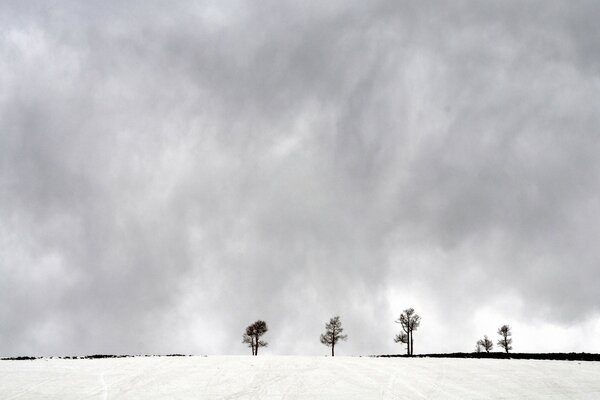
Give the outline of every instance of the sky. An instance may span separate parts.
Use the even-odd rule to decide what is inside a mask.
[[[330,317],[339,315],[349,339],[335,348],[338,355],[391,354],[406,351],[392,340],[401,327],[394,322],[404,308],[413,307],[423,320],[414,335],[414,353],[472,351],[484,333],[496,341],[498,326],[512,326],[514,352],[600,351],[600,24],[600,3],[593,1],[326,1],[182,1],[174,4],[158,1],[5,1],[0,3],[0,356],[111,354],[251,354],[241,341],[245,327],[260,318],[270,326],[263,354],[329,354],[318,338]]]

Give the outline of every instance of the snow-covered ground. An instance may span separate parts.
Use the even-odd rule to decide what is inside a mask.
[[[48,399],[277,399],[492,399],[600,399],[600,362],[450,359],[398,359],[358,357],[250,356],[211,356],[207,357],[147,357],[81,360],[42,359],[30,361],[0,361],[0,400]]]

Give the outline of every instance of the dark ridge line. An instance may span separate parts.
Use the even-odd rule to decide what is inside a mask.
[[[578,353],[573,352],[569,353],[506,353],[499,352],[481,353],[465,353],[459,352],[457,353],[444,353],[422,354],[410,356],[402,354],[382,355],[376,355],[373,357],[390,358],[394,358],[398,357],[405,358],[457,358],[480,359],[521,359],[544,360],[571,361],[600,361],[600,354],[582,352]]]
[[[395,354],[373,355],[367,357],[382,358],[457,358],[480,359],[521,359],[544,360],[569,361],[600,361],[600,354],[583,352],[579,353],[572,352],[570,353],[508,353],[497,352],[485,353],[466,353],[459,352],[455,353],[443,353],[421,354],[410,356],[403,354]],[[0,361],[15,361],[45,359],[62,359],[66,360],[89,359],[120,358],[147,357],[190,357],[194,355],[175,354],[157,355],[120,355],[100,354],[81,356],[51,356],[47,357],[41,356],[37,357],[29,356],[8,357],[0,358]]]
[[[5,361],[10,361],[8,360],[17,361],[27,360],[48,359],[64,359],[68,360],[73,359],[92,359],[115,358],[122,358],[145,357],[189,357],[193,355],[176,354],[156,355],[120,355],[102,354],[98,354],[82,356],[50,356],[46,357],[42,356],[26,356],[10,357],[0,358],[0,360]]]

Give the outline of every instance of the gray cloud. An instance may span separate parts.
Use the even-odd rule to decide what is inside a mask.
[[[596,3],[507,2],[495,5],[396,2],[311,4],[215,2],[191,3],[168,8],[158,2],[82,4],[67,1],[54,4],[9,2],[1,6],[0,79],[0,266],[1,270],[0,347],[2,354],[128,353],[163,352],[236,353],[245,351],[239,341],[243,328],[258,317],[270,322],[271,353],[321,353],[317,337],[328,317],[339,313],[352,339],[344,347],[352,354],[396,351],[393,319],[407,305],[423,310],[423,351],[468,350],[482,329],[473,314],[485,308],[504,316],[506,306],[517,323],[583,326],[598,317],[599,257],[592,240],[598,236],[598,75]],[[457,321],[471,328],[462,336],[450,340],[445,333]],[[536,346],[523,337],[520,351]]]

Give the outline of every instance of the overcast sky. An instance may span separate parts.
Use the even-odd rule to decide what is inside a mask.
[[[410,1],[188,1],[173,5],[158,1],[12,1],[0,3],[0,356],[117,353],[250,354],[240,340],[245,327],[259,318],[269,323],[267,354],[329,354],[318,338],[330,316],[339,315],[350,339],[335,350],[340,355],[405,352],[393,339],[400,327],[393,322],[404,308],[414,307],[423,319],[415,337],[414,352],[471,351],[484,333],[495,339],[500,324],[513,326],[515,351],[600,351],[600,3],[593,1],[414,2]]]

